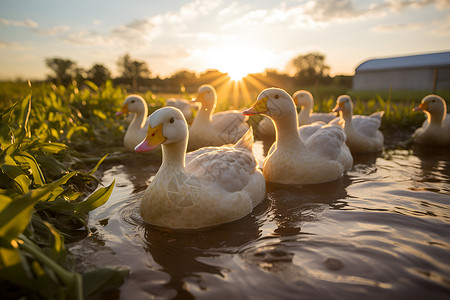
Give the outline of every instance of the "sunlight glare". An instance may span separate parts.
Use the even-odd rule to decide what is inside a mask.
[[[267,65],[263,58],[267,56],[259,49],[255,47],[247,46],[240,46],[230,47],[221,45],[223,46],[211,50],[216,61],[211,62],[219,71],[227,73],[230,77],[230,80],[239,81],[248,74],[253,73],[262,72]]]

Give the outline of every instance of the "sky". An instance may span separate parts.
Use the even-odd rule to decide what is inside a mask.
[[[0,0],[0,79],[43,79],[52,72],[45,64],[45,59],[57,57],[73,60],[80,67],[87,69],[98,63],[106,66],[117,77],[117,59],[127,53],[135,60],[146,62],[153,76],[167,77],[182,69],[199,73],[212,69],[240,76],[250,73],[261,72],[268,68],[288,72],[289,61],[299,55],[315,52],[324,54],[332,76],[341,74],[353,75],[356,67],[368,59],[450,51],[450,0],[379,0],[375,1],[357,0],[287,0],[283,1],[263,0],[230,1],[220,0],[160,0],[156,1],[136,0],[117,1],[95,0],[62,1],[52,0]]]

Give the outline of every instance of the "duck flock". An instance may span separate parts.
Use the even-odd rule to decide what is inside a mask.
[[[140,206],[141,217],[148,224],[179,229],[192,229],[212,226],[237,220],[249,214],[253,208],[265,199],[266,182],[285,184],[312,184],[328,182],[338,179],[353,166],[353,153],[366,153],[383,151],[384,137],[379,129],[384,111],[367,116],[353,114],[353,103],[348,95],[339,96],[333,113],[312,113],[313,97],[310,92],[303,90],[297,91],[292,97],[284,90],[277,88],[264,89],[253,106],[243,111],[232,110],[214,113],[218,95],[212,85],[201,85],[194,101],[201,104],[194,119],[192,112],[192,101],[181,99],[168,99],[165,107],[158,109],[149,116],[146,101],[138,95],[131,95],[126,98],[118,114],[135,113],[124,137],[124,146],[127,151],[146,152],[160,147],[162,151],[162,165],[144,193]],[[450,117],[447,113],[446,103],[439,95],[427,95],[414,110],[425,112],[427,120],[412,134],[416,143],[439,146],[450,146]],[[254,140],[253,129],[246,123],[250,115],[265,115],[256,127],[259,136],[276,140],[268,151],[261,171],[252,149]],[[297,115],[297,107],[302,107],[301,111]]]

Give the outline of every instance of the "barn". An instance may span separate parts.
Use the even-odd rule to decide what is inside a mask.
[[[363,62],[355,69],[355,74],[353,78],[353,90],[418,90],[434,92],[437,90],[450,90],[450,52],[441,52],[439,53],[433,53],[398,57],[374,59]]]

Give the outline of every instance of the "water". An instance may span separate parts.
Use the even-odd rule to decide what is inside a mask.
[[[143,192],[160,163],[139,157],[122,164],[112,165],[103,174],[102,180],[106,185],[116,178],[116,186],[107,204],[91,213],[90,224],[94,232],[90,237],[72,246],[80,271],[94,266],[111,265],[129,266],[131,273],[122,286],[104,296],[109,299],[359,299],[450,299],[450,151],[416,146],[409,150],[388,150],[381,154],[355,156],[354,167],[341,179],[330,183],[300,186],[267,185],[267,198],[248,216],[240,220],[205,230],[176,231],[145,225],[139,217],[138,206]],[[264,147],[260,141],[255,145],[258,158],[262,162]]]

